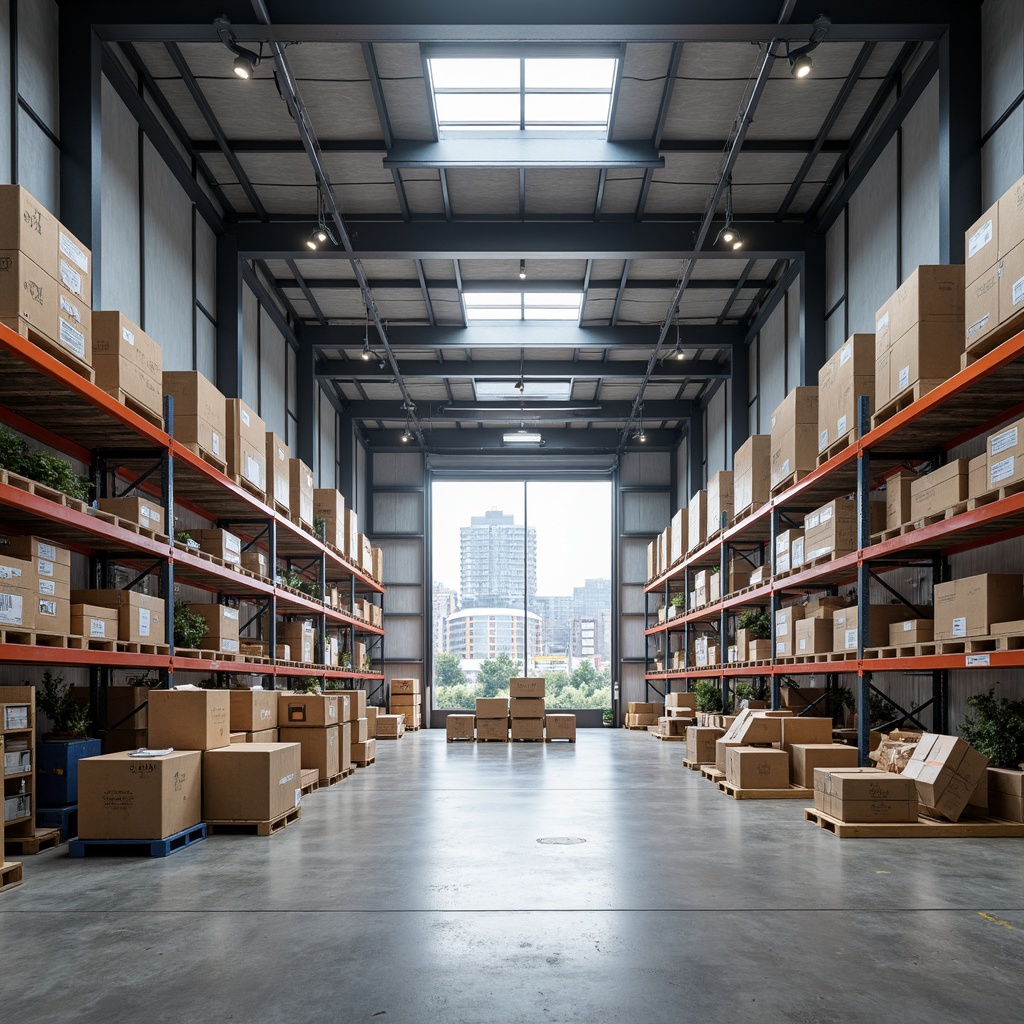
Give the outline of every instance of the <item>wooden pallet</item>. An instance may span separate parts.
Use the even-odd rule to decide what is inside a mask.
[[[266,503],[266,492],[242,474],[232,474],[228,473],[229,478],[239,487],[250,492],[255,497],[262,502]]]
[[[725,781],[725,773],[720,771],[713,765],[708,764],[700,766],[700,773],[702,777],[716,784],[721,781]]]
[[[511,737],[509,742],[530,743],[541,743],[545,742],[545,737]]]
[[[814,808],[804,808],[804,819],[841,838],[973,838],[1024,837],[1024,823],[1019,823],[987,818],[962,821],[953,823],[920,816],[916,822],[898,823],[850,823],[841,821]]]
[[[1008,485],[982,493],[969,500],[964,504],[968,510],[973,510],[995,502],[1024,492],[1024,481],[1018,481]]]
[[[73,858],[83,858],[89,856],[128,855],[164,858],[205,839],[207,835],[207,825],[199,824],[189,829],[183,830],[172,836],[156,840],[86,840],[76,839],[69,842],[68,857]]]
[[[230,653],[199,649],[186,649],[175,647],[175,657],[186,659],[204,660],[237,663],[246,663],[246,657],[237,653]]]
[[[851,444],[855,443],[857,431],[855,427],[846,434],[818,453],[817,458],[817,466],[820,467],[833,458],[848,448]]]
[[[317,791],[320,787],[319,779],[302,785],[300,791],[302,796],[307,796]]]
[[[890,419],[898,413],[903,411],[941,384],[944,383],[944,379],[934,379],[932,380],[920,380],[886,405],[880,408],[872,417],[871,423],[873,429]]]
[[[263,837],[267,837],[277,833],[300,819],[301,815],[301,807],[296,807],[272,819],[264,821],[226,821],[222,820],[208,821],[205,824],[211,835],[236,833],[255,834]]]
[[[59,828],[36,828],[32,836],[19,837],[9,835],[5,836],[4,843],[5,850],[24,856],[36,855],[48,849],[55,848],[61,844],[61,834]]]
[[[807,476],[812,471],[806,470],[798,470],[791,473],[770,489],[770,493],[773,498],[780,495],[790,488],[794,486]]]
[[[353,765],[361,768],[370,766],[375,763],[375,755],[366,760],[353,760]]]
[[[760,509],[764,503],[760,502],[753,502],[745,508],[738,510],[734,510],[730,525],[733,527]]]
[[[623,728],[630,731],[648,731],[648,726],[632,726],[624,725]]]
[[[708,762],[704,762],[692,761],[685,758],[681,762],[683,767],[689,770],[699,772],[703,769],[708,766]]]
[[[288,516],[290,522],[304,531],[315,539],[318,539],[314,530],[313,525],[306,522],[300,519],[298,513],[293,516]]]
[[[652,736],[658,740],[669,741],[685,742],[686,738],[685,735],[665,735],[658,733],[652,733]]]
[[[575,744],[576,742],[576,737],[544,737],[544,743],[564,742]]]
[[[77,649],[77,645],[73,641],[81,639],[64,634],[31,630],[27,631],[15,628],[0,628],[0,644],[14,644],[66,649],[68,648]]]
[[[164,418],[159,412],[155,412],[123,389],[111,388],[102,388],[106,393],[130,410],[156,427],[160,430],[164,430]]]
[[[13,861],[0,863],[0,893],[19,886],[23,883],[23,876],[22,863]]]
[[[66,365],[82,377],[91,382],[95,381],[95,371],[84,361],[76,356],[64,346],[45,337],[36,330],[35,326],[20,318],[5,318],[0,320],[4,325]]]
[[[168,535],[159,531],[151,529],[129,518],[119,516],[98,508],[88,507],[86,510],[87,514],[108,524],[124,530],[135,535],[147,538],[155,542],[164,543],[169,543]]]
[[[84,502],[73,498],[58,489],[52,488],[6,469],[0,469],[0,484],[4,484],[60,505],[88,514],[89,507]]]
[[[476,743],[506,743],[510,742],[508,738],[502,738],[498,737],[492,738],[486,738],[476,737]]]
[[[1024,310],[1020,310],[1002,323],[993,328],[991,332],[973,344],[961,356],[961,369],[964,369],[995,349],[1018,333],[1024,326]]]
[[[784,788],[761,789],[753,788],[740,788],[727,781],[718,781],[718,790],[737,800],[752,799],[780,799],[813,798],[813,791],[803,787],[791,786]]]
[[[179,442],[185,448],[226,476],[227,466],[226,461],[220,458],[197,443],[189,443]]]
[[[447,737],[447,742],[450,743],[462,742],[469,743],[475,742],[475,736],[471,736],[469,737]]]

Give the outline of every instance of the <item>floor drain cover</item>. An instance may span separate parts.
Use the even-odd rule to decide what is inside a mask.
[[[537,843],[549,845],[573,845],[585,843],[585,839],[577,837],[545,837],[537,839]]]

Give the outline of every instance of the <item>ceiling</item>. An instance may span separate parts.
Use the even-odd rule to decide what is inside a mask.
[[[315,177],[298,129],[278,89],[268,51],[248,82],[232,75],[231,56],[211,26],[225,4],[153,4],[121,17],[122,4],[94,5],[104,49],[142,93],[237,230],[250,281],[277,304],[299,344],[314,346],[318,372],[371,446],[394,446],[409,421],[419,428],[414,439],[435,452],[500,448],[503,429],[540,429],[549,451],[620,451],[633,442],[640,423],[653,446],[673,445],[741,359],[748,333],[778,285],[789,286],[803,256],[805,233],[819,225],[831,193],[937,29],[913,24],[930,5],[841,3],[806,80],[793,79],[785,58],[774,61],[732,171],[733,211],[748,244],[737,254],[714,244],[724,203],[671,318],[672,303],[741,110],[747,107],[781,4],[736,3],[736,25],[716,25],[713,3],[690,4],[691,26],[675,25],[677,6],[639,0],[636,23],[617,24],[602,0],[580,7],[577,25],[480,25],[489,15],[453,0],[431,6],[433,24],[403,23],[400,10],[375,25],[346,23],[340,4],[305,3],[300,25],[289,5],[273,3],[269,10],[354,250],[328,244],[313,254],[304,246],[318,209]],[[439,42],[457,51],[520,54],[546,44],[612,46],[620,62],[607,137],[437,137],[425,60]],[[582,292],[579,316],[569,322],[467,322],[466,302],[475,293]],[[271,34],[254,13],[260,2],[227,4],[237,44],[256,50]],[[787,3],[794,48],[807,41],[815,9]],[[394,362],[366,313],[355,257],[368,283]],[[505,400],[481,402],[480,381],[525,384]],[[557,400],[539,398],[542,381],[564,384]],[[516,9],[543,19],[543,5],[527,2]]]

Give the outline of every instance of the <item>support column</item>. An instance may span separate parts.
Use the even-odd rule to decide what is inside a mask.
[[[689,487],[688,498],[704,487],[703,456],[703,411],[699,410],[689,416],[688,423],[687,439],[688,449],[688,467]]]
[[[354,504],[357,498],[356,491],[357,482],[355,445],[357,444],[354,419],[350,413],[343,413],[338,415],[339,429],[339,446],[340,478],[338,482],[338,488],[350,503]]]
[[[86,16],[74,6],[61,11],[59,30],[59,63],[61,71],[59,84],[60,150],[60,220],[92,253],[90,269],[93,283],[93,306],[100,308],[102,294],[100,268],[101,244],[101,177],[102,155],[101,118],[101,45]]]
[[[749,404],[750,398],[749,375],[749,349],[746,345],[738,344],[733,347],[731,355],[731,372],[728,395],[731,429],[731,453],[735,453],[750,435],[749,422]]]
[[[218,313],[216,343],[217,387],[228,398],[241,398],[243,391],[242,382],[243,352],[243,316],[242,301],[243,289],[242,264],[239,255],[236,226],[226,224],[224,233],[217,238],[216,296]],[[300,404],[302,392],[300,387]]]
[[[938,42],[939,64],[939,171],[940,263],[964,263],[964,234],[982,210],[981,155],[979,140],[981,136],[981,6],[963,5],[961,13]]]
[[[801,353],[799,384],[813,386],[817,384],[818,372],[826,360],[825,321],[826,305],[825,236],[817,231],[810,225],[806,230],[799,289]]]
[[[300,327],[298,331],[299,348],[296,361],[298,406],[297,443],[296,457],[300,458],[316,474],[318,423],[318,398],[319,386],[316,376],[316,354],[312,344],[308,337],[304,337]]]

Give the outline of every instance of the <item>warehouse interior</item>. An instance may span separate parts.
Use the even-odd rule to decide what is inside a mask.
[[[981,712],[1010,716],[996,747],[1024,752],[1024,498],[1014,469],[1024,354],[1024,6],[1012,0],[789,0],[471,3],[335,3],[0,0],[0,698],[6,817],[0,895],[4,1006],[15,1020],[290,1019],[492,1021],[859,1020],[1019,1020],[1024,764],[977,749]],[[181,781],[162,769],[154,835],[85,831],[89,771],[139,748],[175,751],[205,805],[248,785],[225,770],[222,795],[206,762],[250,742],[265,748],[270,775],[302,770],[280,810],[256,814],[169,811]],[[44,800],[50,675],[67,680],[93,727],[67,799]],[[72,614],[63,639],[9,617],[6,559],[55,560]],[[64,458],[85,492],[28,472],[32,451]],[[39,264],[59,295],[48,336],[26,264]],[[157,362],[147,398],[125,375],[126,344]],[[210,444],[189,434],[209,393],[221,419]],[[330,769],[306,756],[334,727],[343,751]],[[91,325],[92,363],[66,339],[82,308]],[[252,416],[263,483],[239,462]],[[207,615],[194,644],[178,635],[179,607]],[[49,270],[31,246],[49,218],[57,267]],[[274,717],[236,725],[236,697]]]

